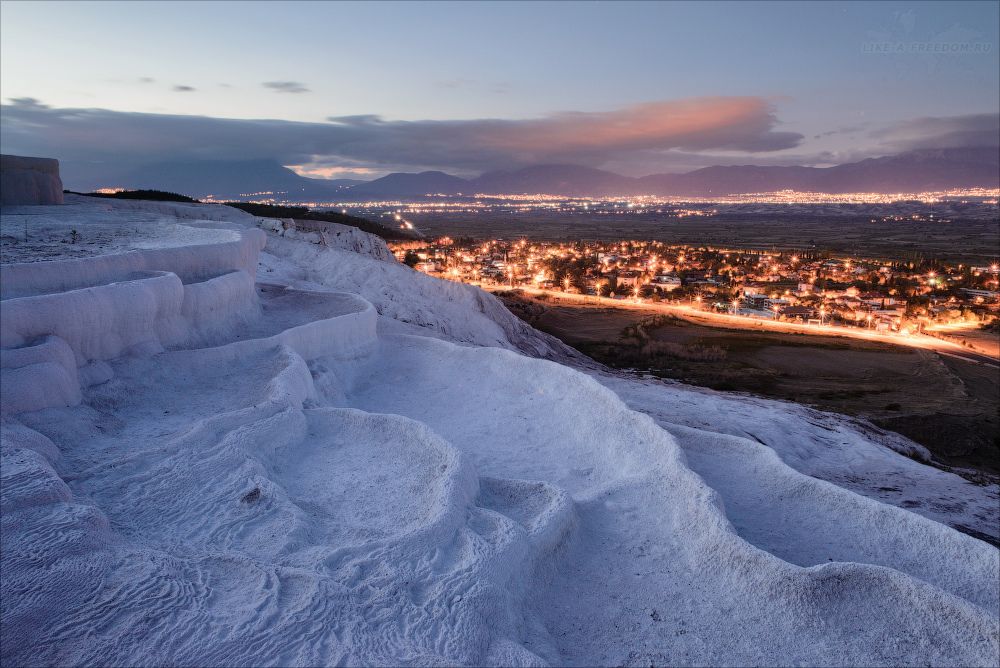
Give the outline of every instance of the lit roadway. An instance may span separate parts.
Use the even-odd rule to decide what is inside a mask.
[[[520,286],[514,287],[499,285],[486,287],[496,290],[520,290],[532,294],[545,294],[568,301],[583,304],[612,306],[616,308],[667,312],[687,320],[711,325],[748,330],[789,332],[813,335],[840,336],[888,343],[931,350],[941,354],[1000,369],[1000,360],[985,354],[971,350],[956,343],[920,334],[904,335],[893,333],[882,333],[866,329],[822,324],[803,324],[740,316],[703,310],[690,305],[645,301],[638,302],[634,299],[616,299]]]

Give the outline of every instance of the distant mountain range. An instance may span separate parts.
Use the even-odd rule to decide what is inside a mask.
[[[337,197],[341,190],[366,182],[360,180],[342,179],[334,180],[306,178],[272,160],[230,161],[207,161],[194,161],[154,163],[121,173],[99,177],[67,178],[67,186],[73,189],[89,190],[101,187],[122,187],[132,189],[154,189],[178,193],[200,198],[210,195],[220,199],[229,198],[235,199],[251,193],[274,192],[283,193],[288,200],[303,201],[319,199],[326,200]]]
[[[349,197],[423,194],[428,193],[456,194],[543,193],[572,196],[630,195],[671,195],[707,197],[788,189],[832,193],[863,192],[909,192],[976,187],[1000,188],[1000,151],[995,147],[922,150],[828,167],[713,166],[681,174],[658,174],[637,178],[586,167],[567,165],[542,165],[511,171],[488,172],[475,179],[465,180],[440,172],[396,173],[348,188],[344,194]]]
[[[657,174],[636,178],[588,167],[569,165],[539,165],[516,170],[488,172],[469,180],[434,170],[418,173],[394,173],[371,181],[310,179],[271,161],[210,161],[152,164],[118,177],[118,182],[98,184],[137,188],[154,188],[200,197],[234,198],[247,193],[281,192],[281,197],[292,201],[328,200],[339,201],[434,194],[529,194],[542,193],[571,196],[647,195],[707,197],[788,189],[832,193],[861,192],[914,192],[975,187],[1000,188],[1000,151],[995,147],[920,150],[824,168],[796,166],[715,166],[677,174]]]
[[[358,195],[372,196],[393,195],[415,196],[429,194],[447,194],[470,193],[475,191],[470,189],[470,181],[439,171],[426,171],[418,173],[392,173],[380,178],[353,186],[346,191],[345,196],[354,197]]]

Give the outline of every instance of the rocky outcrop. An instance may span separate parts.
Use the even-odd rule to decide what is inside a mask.
[[[395,257],[383,238],[351,226],[331,222],[288,218],[283,219],[261,218],[258,224],[262,229],[287,238],[321,245],[373,257],[378,260],[390,263],[397,263]]]
[[[0,205],[47,205],[63,203],[63,188],[59,173],[59,162],[55,159],[6,155],[0,155]]]

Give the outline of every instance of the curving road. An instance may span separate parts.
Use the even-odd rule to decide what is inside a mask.
[[[565,301],[589,305],[605,305],[617,308],[650,311],[660,311],[671,314],[694,323],[711,326],[758,331],[771,331],[854,338],[925,349],[970,362],[1000,369],[1000,360],[987,354],[971,350],[956,343],[920,334],[904,335],[893,333],[882,333],[864,329],[831,325],[803,324],[746,317],[708,311],[684,304],[616,299],[526,287],[488,286],[493,290],[500,291],[521,290],[530,294],[545,294]]]

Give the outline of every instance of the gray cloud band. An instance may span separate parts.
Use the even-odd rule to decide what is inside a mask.
[[[228,160],[271,159],[286,165],[335,165],[389,169],[438,169],[468,173],[494,169],[557,162],[625,167],[631,162],[656,170],[651,163],[680,154],[692,158],[717,152],[752,154],[765,163],[771,153],[799,147],[803,135],[775,130],[779,122],[769,101],[754,97],[715,97],[650,103],[609,112],[570,112],[523,120],[392,121],[371,115],[328,118],[326,122],[312,123],[277,120],[252,120],[121,112],[101,109],[51,108],[30,98],[12,100],[2,111],[0,133],[5,152],[58,157],[65,160],[118,162],[136,164],[174,160]],[[1000,119],[996,113],[908,120],[869,133],[872,155],[922,148],[997,145]]]
[[[251,120],[122,112],[99,109],[51,108],[32,99],[19,99],[3,106],[2,139],[6,151],[56,156],[72,160],[120,160],[135,162],[181,159],[274,159],[286,164],[343,160],[351,164],[431,166],[445,169],[478,170],[559,161],[598,163],[648,149],[728,150],[752,153],[776,151],[797,146],[803,135],[775,130],[778,121],[770,104],[759,97],[721,97],[650,103],[611,112],[586,113],[574,112],[522,120],[390,121],[377,116],[333,117],[319,124],[276,120]]]

